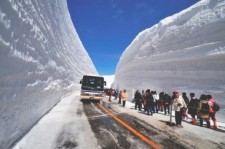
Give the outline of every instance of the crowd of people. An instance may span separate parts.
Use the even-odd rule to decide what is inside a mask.
[[[135,109],[137,109],[140,111],[144,110],[144,112],[148,115],[153,115],[154,113],[158,113],[159,111],[164,112],[165,115],[169,115],[172,111],[171,107],[173,106],[173,110],[175,111],[175,118],[176,126],[180,128],[183,127],[182,124],[182,119],[186,118],[188,113],[191,117],[191,123],[195,125],[197,124],[197,119],[199,119],[200,125],[202,128],[203,124],[203,120],[206,121],[207,127],[211,129],[210,120],[211,118],[213,122],[213,124],[212,128],[217,129],[216,114],[216,112],[219,110],[214,108],[216,104],[215,99],[210,94],[208,95],[202,94],[199,99],[196,98],[195,93],[190,93],[190,100],[185,92],[184,91],[181,95],[178,91],[173,91],[172,96],[171,96],[165,92],[160,92],[159,94],[155,91],[150,91],[150,89],[145,90],[147,91],[142,90],[142,93],[138,90],[135,91],[134,98],[133,100],[135,104]],[[126,91],[126,90],[121,91],[115,90],[114,97],[115,101],[118,97],[119,98],[118,102],[120,105],[122,100],[122,106],[125,106],[126,101],[128,97]],[[109,96],[109,101],[111,101],[111,96]]]

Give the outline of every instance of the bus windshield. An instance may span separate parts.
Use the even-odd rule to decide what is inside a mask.
[[[86,76],[85,76],[84,75],[82,82],[82,84],[81,89],[84,90],[90,90],[103,91],[104,87],[104,81],[103,77]]]

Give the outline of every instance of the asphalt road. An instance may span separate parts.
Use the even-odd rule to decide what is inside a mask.
[[[86,102],[83,105],[83,111],[86,115],[93,131],[97,139],[99,145],[103,149],[140,149],[163,148],[174,148],[178,149],[180,148],[184,149],[189,147],[184,144],[179,143],[175,138],[171,138],[164,134],[159,130],[158,131],[155,127],[148,124],[133,116],[129,115],[125,113],[119,113],[113,109],[105,102],[101,102],[105,109],[106,109],[113,115],[110,115],[96,103]],[[153,145],[146,143],[143,138],[139,136],[125,127],[119,122],[116,119],[120,120],[133,129],[142,135],[146,139],[151,141]],[[115,118],[112,117],[117,117]]]

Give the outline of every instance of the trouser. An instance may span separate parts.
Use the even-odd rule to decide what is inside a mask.
[[[135,111],[137,108],[137,106],[140,111],[141,109],[141,101],[138,99],[136,99],[135,102]]]
[[[153,104],[151,104],[147,105],[149,104],[146,105],[147,112],[148,116],[150,111],[151,115],[153,114]]]
[[[211,122],[210,121],[210,117],[212,119],[214,124],[214,128],[217,128],[217,124],[215,116],[215,113],[209,113],[209,117],[207,121]]]
[[[118,103],[121,104],[121,99],[120,97]]]
[[[165,103],[164,108],[164,113],[167,114],[167,111],[169,115],[170,113],[169,106],[171,105],[168,104],[166,105]]]
[[[123,107],[125,107],[125,105],[126,101],[124,99],[123,101]]]
[[[155,102],[153,104],[153,111],[154,113],[158,113],[159,110],[158,105],[158,104],[159,103]]]
[[[207,123],[207,127],[210,128],[210,123],[209,119],[204,119]],[[199,118],[200,122],[200,125],[202,128],[203,124],[203,118]]]
[[[175,117],[176,125],[181,125],[182,119],[182,112],[180,111],[175,111]]]

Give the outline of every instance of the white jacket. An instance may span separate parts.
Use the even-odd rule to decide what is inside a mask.
[[[180,111],[180,109],[184,107],[187,108],[187,106],[184,100],[180,94],[179,97],[174,99],[173,102],[175,112],[176,111]],[[181,104],[179,107],[178,104]]]

